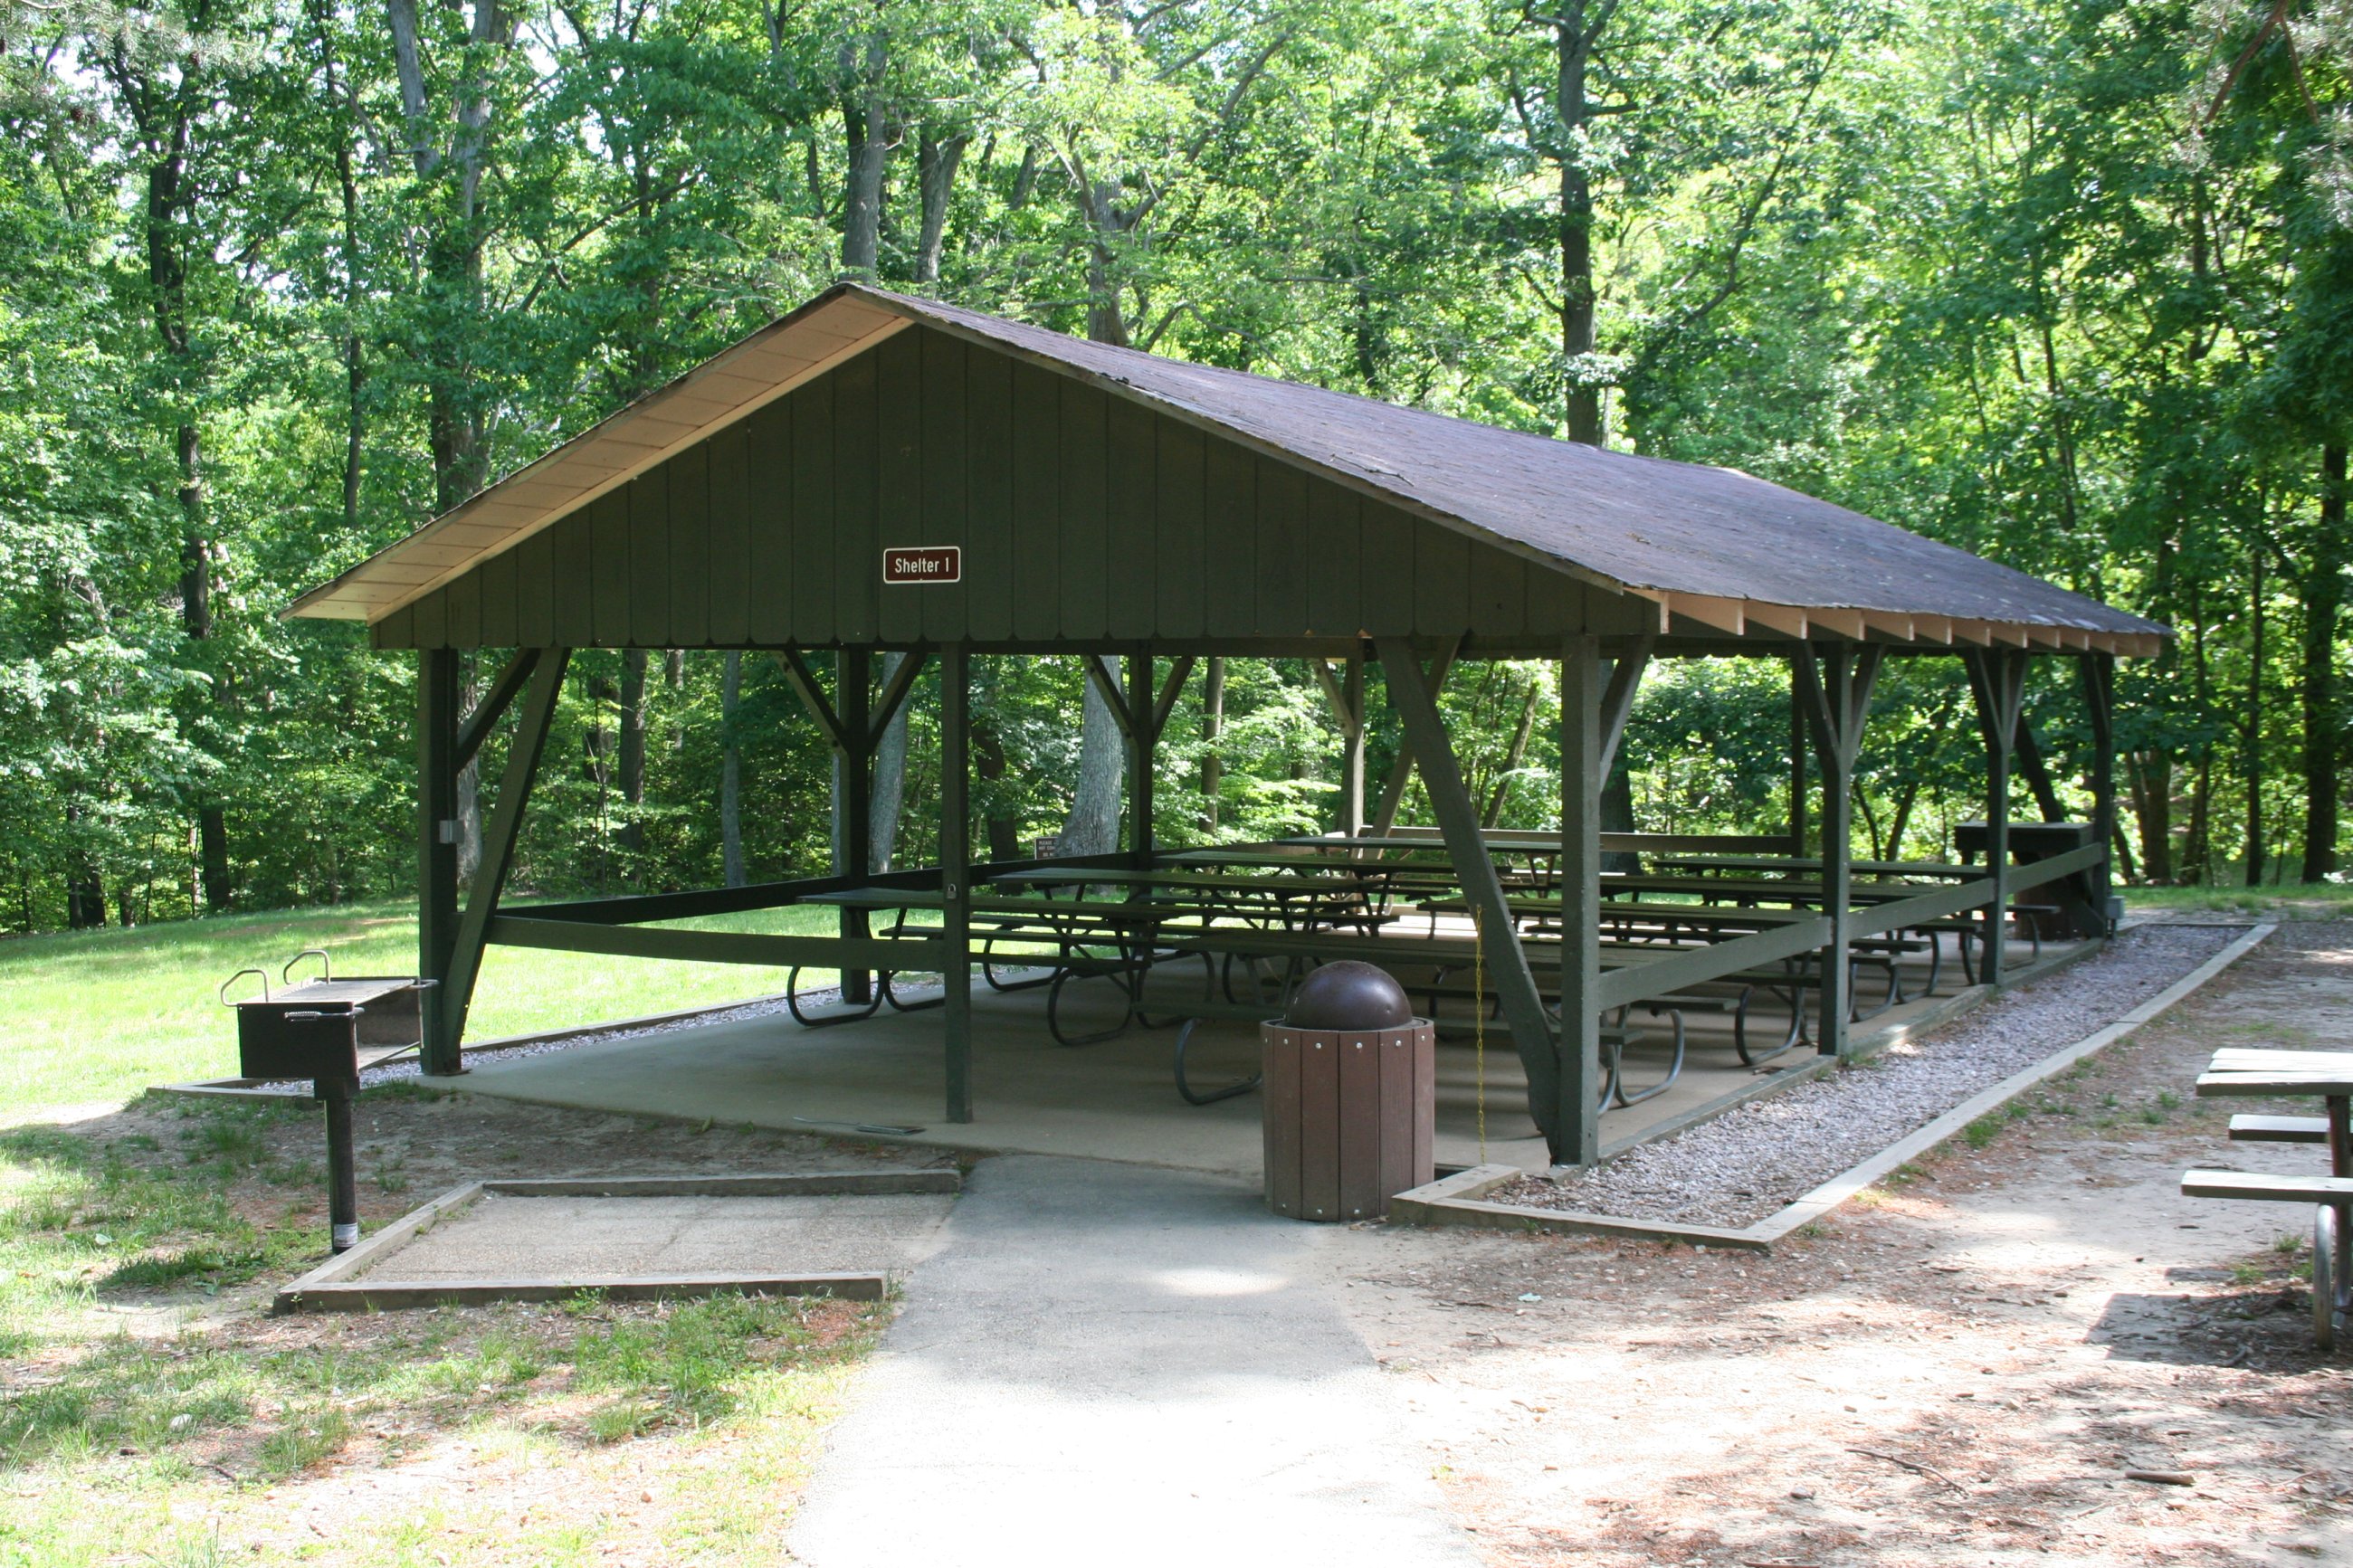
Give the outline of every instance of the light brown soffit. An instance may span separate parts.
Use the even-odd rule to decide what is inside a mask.
[[[848,295],[833,299],[797,321],[782,321],[604,421],[290,605],[288,616],[379,621],[498,553],[529,538],[715,433],[913,324],[907,317]]]

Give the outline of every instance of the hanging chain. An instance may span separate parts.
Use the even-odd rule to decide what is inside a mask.
[[[1474,1079],[1479,1164],[1487,1163],[1485,1101],[1485,1024],[1487,1013],[1484,979],[1483,924],[1478,905],[1474,900],[1470,907],[1474,933],[1474,977],[1472,1003],[1474,1011]]]

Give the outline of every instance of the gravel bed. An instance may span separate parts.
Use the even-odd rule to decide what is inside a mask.
[[[1940,1029],[1888,1048],[1864,1067],[1802,1083],[1664,1140],[1640,1145],[1603,1165],[1556,1179],[1533,1175],[1489,1194],[1488,1201],[1656,1220],[1742,1227],[1767,1215],[1987,1088],[2105,1026],[2183,977],[2244,932],[2244,926],[2151,924],[2126,930],[2098,954],[2043,982],[2010,993]]]

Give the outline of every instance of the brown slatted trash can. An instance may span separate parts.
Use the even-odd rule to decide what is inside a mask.
[[[1318,968],[1301,984],[1282,1018],[1261,1025],[1265,1198],[1274,1213],[1304,1220],[1332,1222],[1385,1217],[1391,1195],[1434,1179],[1434,1026],[1414,1016],[1402,988],[1386,972],[1368,964],[1344,961]]]

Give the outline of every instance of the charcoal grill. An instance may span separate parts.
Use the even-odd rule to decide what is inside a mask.
[[[346,1252],[359,1238],[351,1114],[362,1067],[421,1044],[423,992],[435,982],[412,976],[332,977],[331,960],[322,950],[305,950],[281,967],[280,986],[272,989],[266,970],[242,969],[220,984],[217,997],[237,1015],[240,1075],[248,1079],[309,1079],[326,1111],[332,1251]],[[291,971],[306,958],[318,959],[319,977],[293,984]],[[261,981],[261,992],[232,1000],[228,992],[248,975]]]

